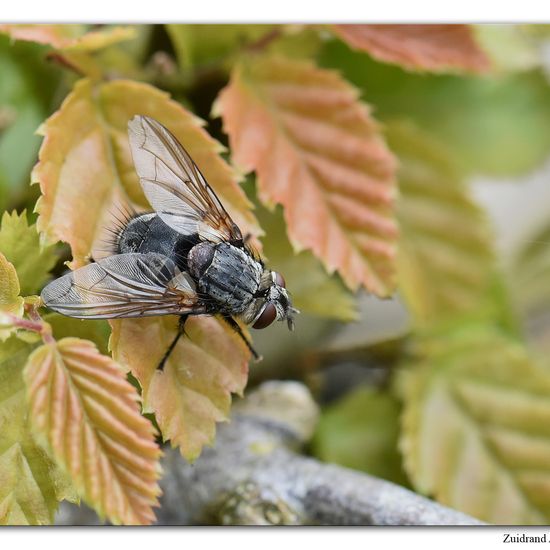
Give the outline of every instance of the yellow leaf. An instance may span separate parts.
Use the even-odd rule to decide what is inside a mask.
[[[211,444],[214,438],[216,422],[227,419],[231,401],[231,393],[242,394],[247,381],[249,353],[241,339],[230,329],[212,317],[190,317],[185,324],[186,335],[181,338],[162,371],[156,369],[176,333],[177,319],[171,316],[155,318],[111,321],[113,332],[110,344],[115,360],[128,367],[141,384],[144,411],[154,413],[164,439],[169,440],[173,446],[179,446],[182,453],[188,460],[194,460],[200,453],[204,444]]]
[[[385,144],[366,106],[358,101],[358,92],[334,72],[320,69],[309,63],[274,57],[252,56],[234,68],[230,83],[220,94],[214,111],[223,117],[224,127],[229,136],[234,161],[247,171],[256,170],[260,199],[268,206],[278,203],[283,205],[289,238],[295,250],[310,249],[324,264],[330,273],[337,269],[349,288],[356,289],[360,285],[381,296],[390,295],[394,286],[394,265],[397,231],[393,211],[395,192],[395,161]]]
[[[23,310],[24,302],[23,298],[19,296],[20,290],[19,282],[15,268],[5,257],[1,252],[0,254],[0,312],[7,313],[20,317],[23,315]],[[0,340],[5,340],[12,332],[13,328],[0,328]]]
[[[71,49],[85,51],[94,51],[122,41],[134,38],[135,30],[130,27],[108,27],[103,29],[86,32],[86,27],[82,25],[62,24],[1,24],[0,31],[8,34],[12,39],[36,42],[42,44],[48,45],[61,50]]]
[[[398,217],[402,231],[398,259],[400,288],[418,327],[440,327],[442,322],[461,316],[484,314],[486,309],[491,308],[490,291],[494,270],[490,228],[484,213],[470,196],[467,186],[460,178],[445,148],[411,123],[395,121],[387,125],[387,135],[389,143],[400,159],[400,167],[398,173],[400,195],[397,205]]]
[[[333,31],[352,48],[367,52],[376,59],[388,63],[394,63],[410,70],[427,70],[436,72],[457,71],[486,72],[490,66],[488,57],[476,42],[474,33],[469,25],[457,24],[440,25],[436,24],[415,25],[411,24],[357,24],[345,25],[332,25]]]
[[[244,234],[258,235],[260,231],[247,199],[237,182],[237,176],[219,155],[223,147],[202,129],[203,122],[159,90],[147,84],[131,81],[120,80],[94,85],[90,80],[80,80],[58,111],[46,121],[41,130],[45,138],[40,150],[39,162],[33,171],[32,180],[40,183],[42,195],[37,204],[39,230],[44,232],[49,240],[69,242],[73,255],[72,268],[84,265],[90,253],[97,257],[105,254],[106,228],[115,226],[120,206],[130,204],[138,210],[151,210],[143,194],[133,167],[127,136],[127,123],[136,114],[151,116],[165,125],[187,149]]]
[[[138,394],[133,386],[128,382],[119,366],[111,359],[100,354],[91,342],[75,338],[65,338],[58,342],[41,346],[32,353],[25,368],[24,376],[28,391],[31,421],[36,433],[51,451],[56,460],[70,476],[77,490],[84,500],[96,510],[101,517],[106,516],[112,523],[135,524],[149,524],[155,519],[152,507],[157,504],[160,451],[154,439],[154,430],[150,422],[140,414]]]
[[[405,380],[405,404],[401,445],[407,471],[416,489],[436,498],[440,502],[491,523],[521,525],[529,524],[546,525],[550,519],[550,388],[550,373],[534,363],[520,344],[485,326],[473,325],[444,338],[440,336],[423,342],[419,350],[419,357]]]

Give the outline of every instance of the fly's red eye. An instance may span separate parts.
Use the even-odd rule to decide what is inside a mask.
[[[285,288],[286,288],[286,285],[284,277],[279,273],[275,272],[275,283],[279,286]]]
[[[265,328],[271,324],[275,320],[276,316],[276,308],[272,303],[268,303],[263,311],[254,324],[253,328],[257,329],[261,329]]]

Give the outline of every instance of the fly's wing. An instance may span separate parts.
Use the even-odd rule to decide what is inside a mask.
[[[142,187],[149,202],[164,222],[175,230],[183,234],[198,233],[201,239],[214,242],[227,241],[237,242],[242,241],[241,231],[228,214],[218,198],[185,149],[167,129],[154,119],[137,115],[128,124],[129,139],[134,163]]]
[[[160,254],[154,253],[141,254],[130,253],[111,256],[73,271],[49,283],[42,291],[41,298],[46,306],[55,311],[71,317],[93,319],[126,318],[188,313],[203,313],[204,309],[199,303],[193,282],[185,272],[180,271],[170,259]]]

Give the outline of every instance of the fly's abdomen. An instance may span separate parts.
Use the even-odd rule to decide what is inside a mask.
[[[198,280],[200,291],[206,294],[215,300],[227,311],[231,313],[243,312],[250,303],[258,289],[263,268],[260,264],[244,251],[227,243],[221,243],[213,246],[213,253],[208,259],[210,264],[203,269]],[[203,250],[201,255],[207,256]],[[192,251],[189,257],[194,257]],[[196,249],[205,245],[198,245]]]
[[[151,252],[161,254],[174,261],[181,270],[188,271],[187,259],[188,251],[200,241],[195,233],[191,235],[183,235],[166,225],[159,216],[153,213],[139,214],[131,219],[118,237],[117,250],[118,254],[131,253],[139,253],[146,254]]]

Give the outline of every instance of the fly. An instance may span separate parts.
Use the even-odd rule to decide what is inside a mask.
[[[42,291],[41,297],[45,305],[58,313],[76,318],[95,319],[133,318],[164,315],[179,315],[178,332],[158,365],[161,370],[184,331],[185,322],[190,315],[218,315],[234,329],[257,360],[258,355],[241,329],[238,320],[257,329],[265,328],[276,320],[286,321],[290,330],[294,328],[293,315],[299,312],[293,307],[282,276],[268,269],[252,249],[188,153],[172,134],[156,120],[145,116],[135,116],[128,124],[129,140],[134,163],[143,191],[155,212],[135,214],[125,221],[116,235],[113,254],[69,273],[49,283]]]

